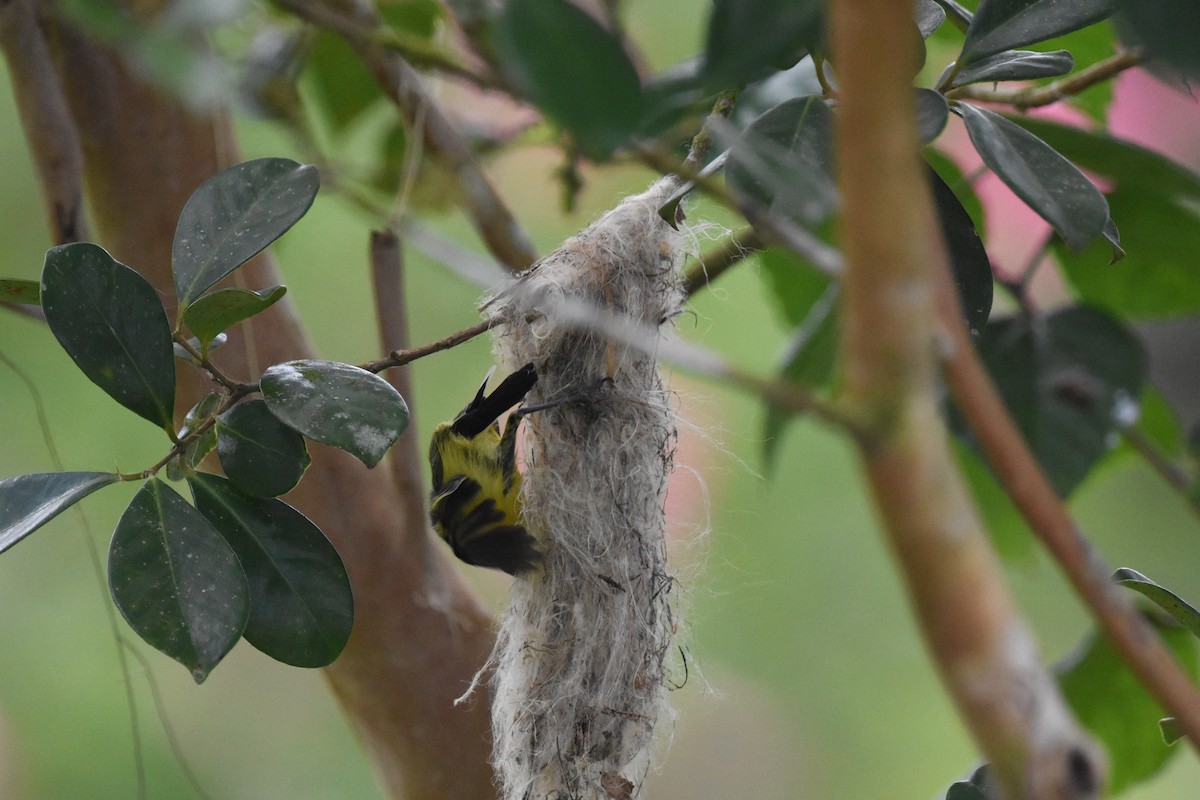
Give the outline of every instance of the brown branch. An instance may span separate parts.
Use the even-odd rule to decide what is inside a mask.
[[[1127,664],[1168,713],[1174,715],[1194,748],[1200,749],[1200,694],[1149,626],[1111,580],[1112,571],[1078,529],[1024,441],[978,357],[960,315],[948,268],[939,283],[939,316],[951,339],[950,356],[945,363],[946,380],[958,406],[964,413],[999,482],[1054,558]]]
[[[335,0],[276,0],[279,4],[303,19],[319,25],[331,15],[344,20],[337,31],[346,41],[409,123],[419,129],[419,137],[430,156],[439,161],[456,177],[463,206],[489,250],[503,264],[514,272],[524,270],[537,260],[536,252],[522,228],[498,194],[467,143],[441,111],[422,85],[420,75],[396,52],[381,47],[370,35],[381,23],[376,11],[361,0],[345,0],[352,7],[349,12],[334,8]]]
[[[0,42],[10,74],[21,121],[41,183],[43,196],[54,242],[58,244],[88,240],[83,203],[83,157],[78,133],[57,75],[31,0],[10,0],[0,4]]]
[[[1090,65],[1069,76],[1041,86],[1017,88],[988,88],[989,84],[974,84],[950,90],[945,95],[951,99],[1007,104],[1021,110],[1048,105],[1076,95],[1096,84],[1110,79],[1124,71],[1143,63],[1144,57],[1139,50],[1120,50],[1112,56]]]
[[[372,232],[370,243],[370,258],[380,341],[383,347],[404,349],[409,339],[407,306],[403,285],[403,252],[401,243],[394,232]],[[397,489],[406,517],[413,520],[424,519],[426,512],[422,461],[415,437],[410,435],[397,441],[388,454],[392,470],[392,480]],[[386,378],[407,402],[410,414],[408,427],[415,430],[412,376],[410,367],[402,366],[389,371]],[[414,548],[427,548],[433,541],[422,525],[413,524],[405,527],[400,533]]]
[[[913,43],[893,33],[911,24],[912,4],[881,0],[837,0],[831,5],[830,34],[839,74],[841,104],[835,136],[842,207],[840,236],[846,259],[841,336],[846,408],[867,427],[859,443],[867,480],[931,655],[969,730],[990,761],[1005,798],[1097,798],[1105,767],[1097,748],[1078,728],[1037,652],[1034,636],[1020,616],[952,456],[942,418],[935,365],[935,263],[947,261],[919,160],[913,96],[909,80]]]

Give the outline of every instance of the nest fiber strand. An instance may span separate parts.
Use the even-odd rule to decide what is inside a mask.
[[[533,362],[540,379],[527,401],[534,405],[571,397],[580,398],[525,418],[524,523],[539,540],[546,556],[539,570],[515,581],[510,608],[502,621],[494,654],[493,704],[494,759],[505,800],[621,800],[638,796],[649,765],[654,728],[665,709],[666,673],[675,627],[669,600],[673,579],[666,566],[663,501],[676,438],[675,417],[653,357],[660,326],[678,314],[683,300],[676,275],[683,253],[681,236],[656,213],[677,184],[665,179],[643,194],[631,197],[535,266],[493,302],[488,310],[504,324],[497,330],[496,351],[509,368]],[[618,343],[579,317],[580,306],[611,323],[614,318],[649,331],[648,341]]]

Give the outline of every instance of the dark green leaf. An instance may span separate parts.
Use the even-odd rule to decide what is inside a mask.
[[[1200,174],[1159,154],[1127,141],[1121,140],[1098,131],[1090,131],[1026,116],[1016,118],[1020,125],[1082,168],[1111,179],[1120,188],[1136,187],[1156,191],[1170,198],[1200,203]]]
[[[234,551],[201,514],[159,479],[152,477],[133,499],[117,524],[109,551],[109,583],[114,602],[128,623],[147,643],[189,668],[199,684],[236,643],[246,623],[249,611],[247,582]]]
[[[1159,720],[1166,715],[1103,635],[1094,632],[1060,670],[1059,682],[1064,695],[1079,722],[1101,741],[1109,755],[1110,771],[1108,791],[1114,797],[1134,783],[1147,779],[1159,770],[1175,750],[1165,744],[1160,733]],[[1196,643],[1188,632],[1174,626],[1165,626],[1152,619],[1162,639],[1188,673],[1196,677]]]
[[[1119,430],[1127,423],[1128,409],[1141,392],[1145,369],[1143,353],[1135,336],[1112,318],[1092,308],[1077,305],[1044,317],[1015,317],[988,323],[979,342],[980,353],[1008,408],[1059,495],[1066,497],[1083,479],[1094,464],[1116,443]]]
[[[1117,27],[1123,42],[1129,46],[1145,50],[1150,58],[1165,65],[1185,77],[1194,79],[1200,77],[1200,49],[1196,46],[1200,38],[1200,6],[1193,0],[1116,0],[1118,12]]]
[[[85,472],[65,472],[22,475],[0,481],[0,552],[7,550],[64,510],[101,487],[117,482],[121,479],[116,473]]]
[[[139,274],[116,261],[100,247],[89,243],[74,243],[48,249],[42,275],[42,305],[50,330],[83,373],[123,406],[163,428],[171,430],[175,387],[175,377],[171,333],[164,308],[154,288]]]
[[[968,781],[960,781],[951,785],[946,793],[945,800],[990,800],[983,792],[983,791]]]
[[[820,97],[808,96],[789,100],[776,106],[753,122],[731,149],[726,171],[728,184],[736,194],[756,202],[774,214],[796,221],[807,227],[816,226],[832,212],[839,201],[833,177],[832,114]]]
[[[1074,59],[1071,53],[1065,50],[1042,52],[1007,50],[979,60],[958,72],[948,86],[952,87],[963,86],[971,83],[1025,80],[1057,76],[1068,73],[1074,66]]]
[[[311,461],[303,437],[273,415],[263,400],[250,400],[240,403],[220,416],[217,423],[217,448],[222,467],[229,478],[245,494],[257,497],[274,497],[292,489],[299,481]]]
[[[379,5],[380,15],[393,30],[426,39],[434,36],[444,15],[441,5],[435,0],[402,0],[398,2],[386,2]]]
[[[271,366],[262,376],[260,384],[264,399],[273,414],[290,427],[319,442],[346,450],[371,468],[375,465],[408,424],[409,414],[405,401],[393,387],[378,376],[347,364],[316,360],[299,360]]]
[[[1196,637],[1200,638],[1200,611],[1169,590],[1156,583],[1137,571],[1129,568],[1118,568],[1114,574],[1114,580],[1121,585],[1136,591],[1143,595],[1165,611],[1177,622]]]
[[[278,500],[250,498],[240,493],[228,480],[199,472],[188,480],[197,506],[235,549],[247,576],[250,595],[250,616],[243,635],[255,647],[279,661],[301,667],[322,667],[332,662],[342,651],[350,634],[353,617],[353,599],[347,574],[339,555],[320,530],[294,508]]]
[[[787,69],[801,59],[820,39],[824,3],[817,0],[715,0],[709,20],[703,72],[708,86],[717,89],[739,88],[745,84],[765,77],[772,69]]]
[[[319,189],[319,177],[315,167],[280,158],[264,158],[242,163],[222,171],[205,182],[190,197],[182,212],[176,229],[172,253],[174,276],[179,306],[186,307],[213,285],[276,240],[307,212]]]
[[[916,90],[917,125],[919,141],[923,144],[928,144],[937,138],[945,127],[948,117],[948,107],[945,97],[939,92],[927,89],[921,88]]]
[[[210,343],[216,336],[230,327],[269,308],[286,294],[286,286],[277,286],[256,292],[239,288],[226,288],[199,298],[186,309],[184,317],[185,324],[199,340],[202,351],[206,351]]]
[[[1074,253],[1080,251],[1104,231],[1109,221],[1108,205],[1102,193],[1069,161],[1044,142],[1019,125],[987,109],[961,103],[956,108],[964,119],[971,141],[985,163],[1022,200],[1054,227]]]
[[[566,0],[509,0],[497,22],[498,43],[513,82],[549,117],[569,131],[585,154],[596,160],[605,160],[638,129],[644,109],[639,76],[618,38],[594,19]]]
[[[0,279],[0,302],[21,304],[36,305],[40,304],[40,285],[36,281],[17,279]]]
[[[927,171],[944,240],[950,257],[962,312],[972,334],[978,336],[989,318],[993,299],[993,279],[990,261],[972,219],[947,183],[930,167]]]
[[[1073,0],[1067,3],[1060,0],[981,0],[965,38],[959,62],[965,65],[1002,51],[1044,40],[1085,27],[1112,15],[1114,0]]]

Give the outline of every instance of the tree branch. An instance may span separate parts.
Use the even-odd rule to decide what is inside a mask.
[[[962,320],[948,268],[939,283],[939,317],[950,338],[950,355],[945,362],[945,377],[956,403],[963,412],[996,477],[1037,536],[1042,541],[1132,671],[1169,713],[1175,716],[1192,745],[1200,751],[1200,694],[1123,592],[1111,582],[1112,571],[1078,529],[1029,450],[980,361]]]
[[[1105,767],[1097,748],[1078,728],[1038,654],[1034,638],[1019,615],[949,450],[936,384],[934,323],[936,274],[931,265],[947,261],[920,165],[911,84],[912,42],[893,33],[911,24],[912,4],[880,0],[835,0],[831,7],[831,39],[839,76],[841,103],[836,132],[839,187],[843,203],[840,236],[847,264],[843,283],[842,356],[846,406],[868,431],[859,443],[866,476],[933,660],[971,733],[989,759],[1006,798],[1097,798]]]
[[[23,129],[40,179],[49,222],[55,245],[86,240],[88,236],[83,207],[83,157],[77,129],[72,118],[31,0],[9,0],[0,4],[0,43],[9,71]]]
[[[375,78],[384,93],[396,106],[409,124],[419,129],[421,141],[432,157],[442,162],[457,179],[463,205],[489,250],[503,264],[514,272],[524,270],[537,260],[536,252],[522,228],[499,196],[468,145],[422,86],[419,74],[398,54],[381,46],[371,35],[382,23],[376,11],[362,0],[346,0],[350,7],[349,12],[333,7],[338,0],[275,0],[301,18],[318,25],[332,17],[342,20],[336,29]]]

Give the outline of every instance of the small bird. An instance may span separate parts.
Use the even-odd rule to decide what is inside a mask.
[[[533,570],[543,557],[536,539],[521,523],[521,476],[516,467],[516,436],[521,416],[544,407],[521,408],[509,417],[502,436],[497,418],[522,401],[539,379],[533,364],[526,365],[504,379],[490,395],[485,394],[490,371],[473,399],[452,422],[443,422],[434,429],[429,456],[432,474],[431,519],[437,534],[448,543],[457,557],[468,564],[499,569],[514,576]]]

